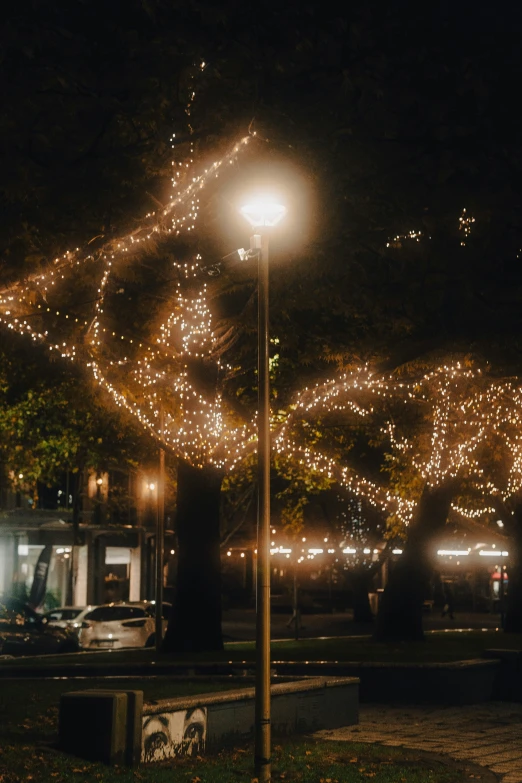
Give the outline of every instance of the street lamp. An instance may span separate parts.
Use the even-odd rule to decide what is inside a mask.
[[[257,558],[256,580],[257,586],[256,617],[256,670],[255,693],[255,773],[261,783],[271,780],[271,722],[270,685],[270,406],[269,373],[269,233],[268,229],[279,223],[286,213],[286,208],[275,200],[265,196],[251,200],[240,209],[240,213],[245,217],[255,231],[251,239],[251,251],[256,253],[258,260],[258,481]]]
[[[286,214],[286,207],[277,203],[274,199],[264,196],[252,200],[247,204],[240,208],[240,212],[250,224],[253,228],[272,227],[278,224]]]

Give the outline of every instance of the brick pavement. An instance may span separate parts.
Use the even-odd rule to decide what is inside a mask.
[[[459,761],[468,761],[486,767],[496,774],[503,783],[522,783],[522,704],[499,702],[460,707],[414,706],[361,705],[359,725],[318,732],[314,735],[323,739],[371,742],[393,746],[401,746],[446,755]]]

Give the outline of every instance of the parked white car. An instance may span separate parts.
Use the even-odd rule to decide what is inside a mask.
[[[86,607],[60,607],[46,613],[42,616],[47,619],[48,625],[63,628],[72,628],[79,629],[86,614],[92,611],[95,607],[93,604]]]
[[[79,633],[79,641],[82,649],[99,649],[103,648],[114,649],[137,647],[152,647],[155,643],[155,602],[149,601],[139,602],[119,602],[98,606],[84,616]],[[162,603],[162,616],[163,634],[165,633],[172,606],[168,603]]]

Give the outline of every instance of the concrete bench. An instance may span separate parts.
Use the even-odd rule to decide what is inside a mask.
[[[143,703],[143,693],[139,691],[83,691],[63,694],[60,703],[59,733],[61,749],[80,757],[112,764],[127,764],[148,763],[177,756],[216,751],[253,737],[255,689],[251,687]],[[272,685],[272,729],[275,736],[304,733],[358,723],[358,679],[353,677],[315,677],[292,679]]]
[[[361,702],[377,703],[440,704],[472,704],[491,700],[501,664],[499,660],[486,660],[482,658],[459,661],[417,663],[413,662],[392,661],[388,662],[372,661],[337,662],[319,661],[296,662],[286,661],[276,661],[272,664],[280,675],[350,676],[357,677],[360,681],[359,696]]]
[[[140,762],[142,751],[142,729],[143,691],[88,690],[63,694],[60,699],[59,722],[59,745],[64,751],[92,761],[100,761],[110,764],[126,764],[131,766]]]

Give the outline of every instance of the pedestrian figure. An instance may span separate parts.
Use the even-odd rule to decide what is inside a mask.
[[[445,601],[443,609],[442,616],[443,618],[447,613],[450,619],[454,619],[454,595],[452,587],[449,582],[445,582],[443,587],[444,591],[444,601]]]
[[[291,626],[295,624],[296,631],[303,627],[301,620],[301,613],[299,608],[294,608],[293,613],[289,621],[287,622],[286,627],[290,628]]]

